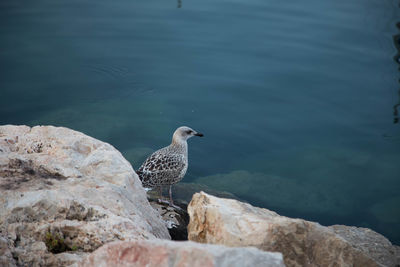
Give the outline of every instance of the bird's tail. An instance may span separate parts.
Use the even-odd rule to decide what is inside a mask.
[[[137,174],[139,178],[142,183],[142,185],[146,191],[151,190],[152,186],[145,181],[148,179],[144,179],[145,177],[144,173],[140,170],[140,169],[136,171]]]

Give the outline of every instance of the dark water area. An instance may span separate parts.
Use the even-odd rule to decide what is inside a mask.
[[[184,181],[205,184],[213,188],[231,192],[255,205],[272,209],[284,215],[314,220],[326,225],[343,224],[367,227],[385,235],[394,243],[400,244],[400,122],[396,123],[400,112],[399,34],[400,10],[398,1],[380,0],[334,0],[286,1],[266,0],[138,1],[134,0],[104,1],[1,0],[0,5],[0,124],[55,125],[72,128],[112,144],[137,168],[152,151],[169,144],[172,132],[179,126],[187,125],[205,134],[204,138],[190,139],[189,146],[190,165]]]

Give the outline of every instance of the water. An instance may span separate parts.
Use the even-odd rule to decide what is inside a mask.
[[[112,144],[137,168],[148,154],[170,142],[171,134],[177,126],[186,125],[204,133],[205,137],[190,140],[190,166],[184,181],[201,183],[233,193],[255,205],[272,209],[284,215],[304,218],[326,224],[344,224],[369,227],[389,237],[391,241],[400,245],[400,124],[394,124],[393,108],[399,101],[398,43],[400,12],[397,1],[381,0],[330,0],[290,1],[264,0],[140,1],[134,0],[104,1],[1,0],[0,7],[0,124],[55,125],[70,127]]]

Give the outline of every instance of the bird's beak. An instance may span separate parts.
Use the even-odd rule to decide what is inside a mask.
[[[196,132],[194,135],[196,136],[203,137],[203,134],[201,133]]]

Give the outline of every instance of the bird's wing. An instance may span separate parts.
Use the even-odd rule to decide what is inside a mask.
[[[179,154],[167,154],[159,153],[155,152],[144,162],[137,172],[142,181],[143,184],[149,186],[159,185],[166,184],[170,184],[172,180],[177,179],[180,175],[185,166],[184,161],[183,155]]]

